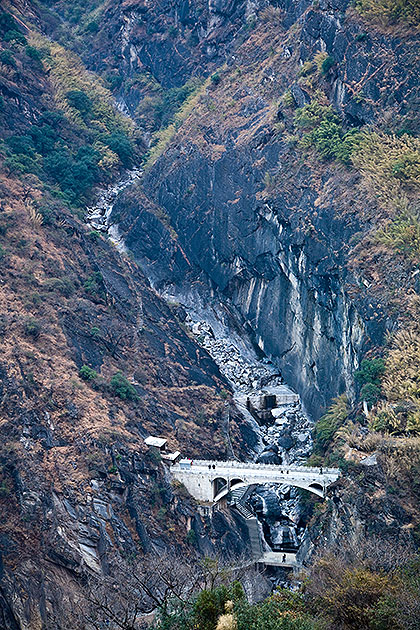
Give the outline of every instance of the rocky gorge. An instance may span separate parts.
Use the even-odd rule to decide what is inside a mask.
[[[283,384],[283,379],[273,364],[266,358],[258,357],[250,339],[244,332],[233,311],[207,296],[208,301],[201,298],[199,294],[172,294],[167,292],[162,295],[176,310],[177,316],[190,331],[202,348],[208,352],[232,388],[234,405],[247,423],[241,429],[247,437],[249,445],[254,445],[254,458],[257,463],[292,464],[302,464],[311,453],[313,424],[302,409],[299,397]],[[275,484],[256,487],[247,500],[248,507],[259,516],[262,525],[260,532],[263,550],[298,549],[305,532],[306,522],[297,491],[286,485],[279,487]],[[87,210],[86,220],[91,227],[104,233],[121,254],[127,254],[127,248],[118,231],[118,226],[111,223],[112,211],[120,193],[135,183],[139,176],[138,171],[133,171],[121,182],[100,193],[95,205]],[[263,421],[249,411],[250,399],[257,403],[269,393],[276,393],[278,404]],[[228,414],[226,433],[228,456],[237,458],[230,434],[230,414]],[[274,571],[273,580],[279,574],[284,581],[284,571]]]
[[[0,10],[0,432],[0,627],[9,630],[115,627],[134,609],[130,630],[154,623],[147,615],[166,613],[167,599],[153,601],[146,588],[159,588],[157,558],[183,571],[205,568],[216,585],[214,561],[252,565],[252,533],[247,524],[248,512],[257,516],[262,551],[293,552],[308,578],[310,596],[277,595],[287,608],[264,617],[300,630],[339,629],[417,628],[383,616],[402,579],[396,571],[417,553],[420,527],[419,364],[419,192],[418,97],[419,39],[415,1],[401,0],[397,18],[381,0],[302,0],[57,0],[39,1],[7,0]],[[244,517],[232,496],[218,506],[200,505],[171,475],[169,465],[143,442],[149,435],[167,439],[169,450],[192,459],[340,467],[341,475],[321,501],[285,484],[265,484],[247,489]],[[278,570],[240,575],[250,602],[263,600],[277,583],[297,590],[299,583]],[[354,576],[352,602],[362,600],[355,619],[334,616],[347,607],[333,595],[322,571],[332,554],[344,591]],[[180,617],[179,627],[215,630],[218,622]],[[415,586],[395,608],[417,611]],[[238,630],[261,629],[242,617],[232,594]],[[367,592],[382,617],[363,617]],[[103,605],[107,600],[115,607],[117,621]],[[230,616],[226,600],[217,614]],[[164,623],[176,623],[171,611]]]

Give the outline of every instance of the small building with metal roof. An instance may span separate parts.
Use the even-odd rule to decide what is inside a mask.
[[[146,445],[152,448],[158,449],[159,451],[164,452],[166,449],[167,439],[152,436],[148,436],[144,441]]]

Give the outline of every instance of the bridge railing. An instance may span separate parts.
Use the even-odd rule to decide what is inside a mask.
[[[206,468],[215,466],[216,469],[227,468],[231,468],[236,470],[241,469],[272,470],[277,472],[302,473],[312,473],[326,475],[340,475],[341,473],[340,469],[336,468],[313,467],[299,466],[285,466],[274,464],[260,464],[252,462],[239,462],[230,460],[226,461],[210,460],[199,460],[193,459],[191,462],[191,469],[198,467],[202,467]],[[179,463],[174,466],[179,469]],[[189,470],[186,468],[182,470]]]

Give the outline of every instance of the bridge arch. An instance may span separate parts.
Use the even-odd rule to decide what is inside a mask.
[[[308,488],[309,491],[317,491],[323,494],[324,492],[324,488],[321,483],[313,482],[315,483],[311,483]]]
[[[259,485],[252,481],[244,481],[239,479],[235,479],[229,484],[224,478],[217,478],[213,483],[221,479],[224,483],[215,487],[213,484],[213,501],[216,503],[225,497],[231,491],[232,487],[238,488],[243,487],[247,487],[251,485]],[[292,479],[270,483],[286,484],[296,488],[300,488],[317,495],[322,498],[324,498],[324,488],[322,484],[315,482],[310,484]],[[261,484],[265,483],[263,480]]]
[[[221,491],[226,489],[226,494],[228,490],[228,481],[226,478],[222,477],[216,477],[212,482],[213,495],[213,499],[215,499],[221,492]]]
[[[222,499],[226,497],[231,490],[232,488],[227,485],[223,487],[222,487],[218,494],[213,496],[213,500],[215,504],[218,502]],[[245,488],[251,485],[253,485],[252,484],[248,482],[244,482],[241,480],[235,480],[239,483],[235,483],[234,488],[238,489],[239,488]]]

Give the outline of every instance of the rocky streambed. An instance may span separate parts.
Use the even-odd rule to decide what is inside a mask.
[[[128,251],[120,234],[117,223],[111,221],[111,216],[115,201],[120,193],[135,182],[141,175],[142,171],[139,169],[134,169],[126,173],[126,175],[113,185],[98,191],[97,200],[94,206],[87,208],[85,218],[87,224],[94,230],[107,234],[108,238],[121,253],[127,253]]]

